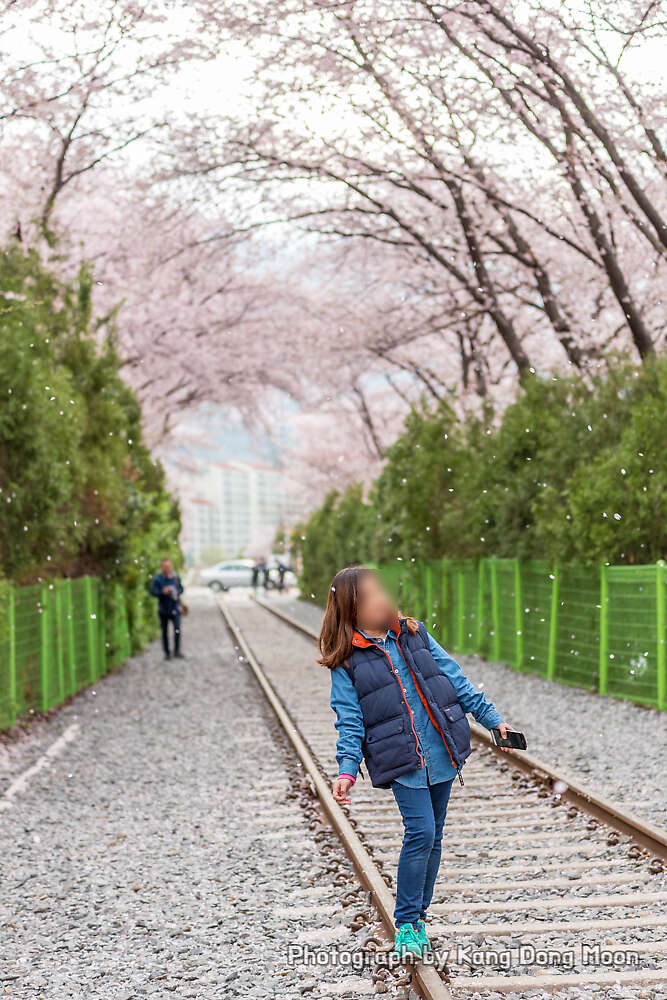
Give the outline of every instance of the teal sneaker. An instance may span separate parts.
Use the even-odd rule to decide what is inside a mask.
[[[403,959],[411,957],[418,958],[422,958],[422,948],[418,934],[412,924],[407,923],[400,926],[395,933],[394,954]]]
[[[425,920],[419,919],[417,922],[418,929],[417,934],[417,939],[422,949],[422,952],[426,950],[432,950],[432,946],[430,941],[426,932],[426,925]]]

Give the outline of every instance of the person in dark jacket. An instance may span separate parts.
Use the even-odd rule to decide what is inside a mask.
[[[461,769],[471,750],[467,712],[488,729],[498,727],[504,735],[509,727],[483,693],[475,688],[456,663],[417,620],[401,617],[373,570],[366,567],[351,567],[341,570],[332,581],[320,636],[321,663],[331,670],[331,706],[336,712],[338,777],[332,786],[334,800],[347,805],[363,756],[372,785],[391,789],[403,819],[404,834],[396,881],[395,952],[400,956],[420,956],[430,947],[425,921],[440,863],[442,834],[449,799],[455,777],[463,784]]]
[[[285,575],[289,571],[289,567],[280,561],[277,564],[278,580],[277,589],[282,592],[285,588]]]
[[[164,558],[161,562],[161,571],[154,578],[151,585],[151,594],[158,598],[158,612],[161,626],[162,640],[165,659],[171,659],[169,640],[169,623],[172,622],[174,633],[174,657],[183,658],[180,648],[181,632],[181,607],[180,596],[183,592],[183,587],[179,575],[175,573],[171,560]]]
[[[251,581],[251,586],[256,589],[258,587],[260,576],[264,576],[264,584],[265,586],[267,567],[266,561],[263,557],[256,559],[256,560],[252,570]]]

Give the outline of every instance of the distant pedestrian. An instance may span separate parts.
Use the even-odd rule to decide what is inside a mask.
[[[285,588],[285,574],[289,571],[289,567],[280,561],[277,565],[278,579],[278,590],[282,592]]]
[[[154,578],[151,585],[151,594],[158,598],[158,612],[161,626],[162,640],[165,659],[171,659],[169,640],[169,623],[172,622],[174,633],[174,657],[183,658],[180,648],[181,632],[181,613],[182,609],[180,597],[183,592],[183,588],[180,577],[174,570],[171,560],[164,558],[161,562],[161,571]]]
[[[267,581],[269,578],[269,566],[264,555],[259,557],[261,558],[255,560],[255,564],[252,569],[252,587],[258,587],[260,583],[266,591],[267,587]]]
[[[253,588],[257,588],[259,581],[260,572],[261,572],[265,564],[263,559],[256,559],[252,570],[251,581],[251,585]]]

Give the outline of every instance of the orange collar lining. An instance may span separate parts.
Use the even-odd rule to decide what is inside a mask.
[[[360,648],[367,648],[375,643],[362,634],[357,630],[355,630],[352,640],[352,644]],[[402,622],[400,618],[396,618],[394,622],[392,622],[390,627],[395,633],[397,637],[400,635]]]

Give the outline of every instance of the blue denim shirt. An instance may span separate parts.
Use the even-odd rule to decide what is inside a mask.
[[[413,717],[415,730],[425,765],[395,779],[398,783],[414,787],[422,787],[453,779],[456,773],[442,738],[431,721],[417,692],[412,676],[398,647],[396,633],[390,629],[383,639],[362,634],[386,651],[399,675]],[[339,774],[348,774],[355,778],[362,759],[362,744],[365,733],[362,712],[355,687],[345,667],[339,666],[331,671],[331,692],[330,705],[337,715],[336,727],[338,734],[336,758],[339,766]],[[429,635],[430,650],[442,673],[449,679],[464,710],[471,713],[477,722],[489,729],[496,727],[503,721],[493,704],[487,701],[482,691],[476,689],[457,664],[433,637]]]

